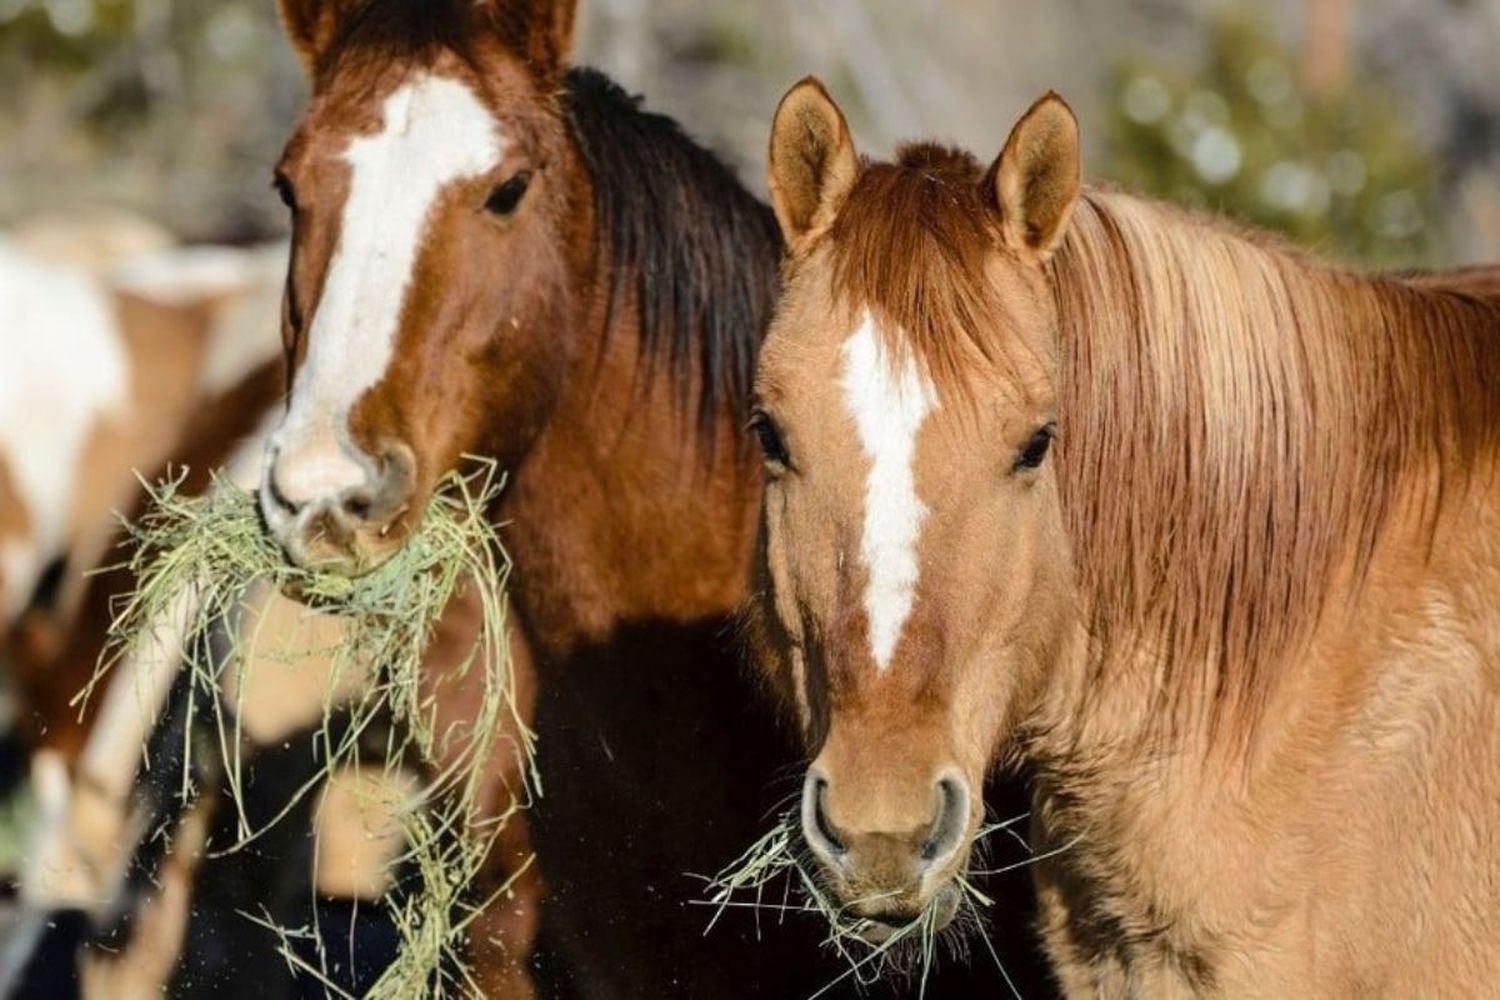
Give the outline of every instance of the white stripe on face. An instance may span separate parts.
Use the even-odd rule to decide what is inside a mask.
[[[886,354],[872,316],[866,311],[859,326],[842,346],[843,369],[840,380],[846,408],[854,420],[862,448],[870,461],[865,494],[865,513],[860,552],[867,574],[865,601],[871,649],[878,670],[888,667],[913,604],[919,572],[916,550],[921,524],[928,511],[916,494],[914,470],[916,438],[924,419],[938,405],[934,388],[909,354],[898,367]]]
[[[284,458],[277,482],[299,501],[320,499],[361,483],[364,475],[347,440],[348,415],[363,393],[380,381],[392,362],[400,318],[430,209],[446,185],[492,170],[500,161],[505,143],[489,111],[466,85],[450,78],[423,75],[395,90],[383,103],[383,126],[377,134],[352,139],[344,157],[353,170],[337,248],[331,260],[310,331],[304,364],[295,381],[290,409],[274,443]]]

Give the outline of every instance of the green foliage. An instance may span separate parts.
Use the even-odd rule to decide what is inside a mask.
[[[1259,21],[1247,15],[1231,15],[1210,24],[1205,62],[1196,74],[1178,75],[1144,60],[1127,60],[1115,69],[1108,132],[1111,176],[1125,186],[1192,206],[1210,208],[1283,233],[1343,260],[1372,266],[1415,265],[1432,261],[1442,248],[1438,165],[1414,140],[1401,109],[1377,84],[1354,82],[1335,93],[1316,97],[1300,88],[1293,61]]]

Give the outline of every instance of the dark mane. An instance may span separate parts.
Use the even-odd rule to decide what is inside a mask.
[[[580,67],[567,73],[563,105],[593,183],[598,230],[611,260],[611,315],[627,307],[638,310],[646,364],[654,371],[665,361],[684,388],[699,383],[698,417],[705,427],[722,406],[736,413],[746,411],[756,355],[778,291],[781,239],[771,210],[746,190],[730,170],[711,153],[691,140],[671,118],[641,109],[640,102],[599,71]]]

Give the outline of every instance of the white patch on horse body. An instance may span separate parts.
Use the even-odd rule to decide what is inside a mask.
[[[69,545],[80,464],[91,433],[104,421],[125,419],[129,412],[129,356],[107,294],[86,272],[33,259],[0,242],[0,425],[0,445],[12,483],[33,527],[29,546],[12,542],[4,553],[6,585],[0,614],[7,620],[29,596],[43,567]]]
[[[361,396],[382,378],[392,362],[400,318],[430,209],[447,185],[492,170],[500,160],[505,143],[490,113],[467,86],[451,78],[423,75],[405,84],[385,98],[381,131],[352,139],[343,157],[353,170],[339,238],[312,321],[304,364],[295,381],[289,411],[268,455],[281,454],[277,483],[290,500],[308,502],[332,496],[365,480],[363,458],[348,439],[348,415]]]
[[[915,548],[927,509],[916,494],[914,469],[916,437],[927,415],[937,407],[936,391],[909,355],[898,366],[887,356],[869,311],[841,348],[843,367],[840,379],[845,405],[854,421],[862,448],[871,462],[865,489],[864,523],[859,553],[868,574],[864,598],[871,648],[878,670],[888,667],[913,604],[919,572]]]
[[[282,350],[280,312],[289,248],[283,241],[250,248],[207,246],[173,248],[131,258],[108,272],[108,287],[176,307],[208,306],[211,316],[206,350],[198,387],[203,397],[211,399],[236,387],[254,371],[280,356]]]

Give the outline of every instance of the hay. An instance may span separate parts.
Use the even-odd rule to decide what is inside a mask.
[[[182,664],[191,675],[188,715],[212,714],[228,797],[238,813],[236,842],[215,847],[215,855],[232,853],[255,841],[341,766],[361,764],[361,737],[375,738],[377,721],[390,720],[380,765],[392,772],[414,758],[423,766],[423,784],[406,802],[385,803],[400,815],[408,848],[396,867],[402,882],[386,899],[404,944],[397,959],[366,996],[397,998],[479,993],[467,969],[463,947],[470,922],[489,900],[473,900],[470,891],[496,834],[539,786],[532,761],[533,737],[516,710],[505,633],[504,585],[510,568],[486,509],[501,487],[492,463],[474,477],[449,476],[402,550],[371,572],[353,579],[292,566],[264,530],[254,495],[220,478],[202,497],[185,495],[182,476],[151,487],[147,514],[127,527],[134,553],[122,567],[134,576],[135,590],[116,611],[109,647],[82,698],[87,698],[114,665],[180,628]],[[322,773],[298,790],[270,822],[254,829],[246,817],[241,776],[242,737],[236,712],[225,696],[231,676],[237,699],[246,691],[246,651],[256,648],[257,627],[247,624],[246,595],[261,585],[294,595],[307,606],[348,622],[332,649],[305,651],[332,659],[316,746]],[[433,703],[420,682],[424,652],[450,599],[466,586],[478,595],[482,609],[480,633],[455,675],[482,670],[482,698],[460,734],[437,731]],[[498,817],[482,815],[480,781],[507,713],[525,786],[514,790],[510,809]],[[275,928],[265,916],[244,915],[279,935],[285,959],[332,988],[324,968],[313,968],[292,953],[291,938],[318,934],[318,928]],[[193,739],[186,740],[179,797],[191,800]],[[342,724],[329,724],[336,708]]]
[[[848,967],[809,998],[815,1000],[850,979],[865,987],[883,979],[915,979],[918,997],[922,996],[941,947],[960,958],[967,957],[966,942],[972,934],[981,941],[1013,997],[1021,997],[989,938],[982,911],[995,903],[971,882],[971,875],[993,875],[1052,856],[1053,852],[997,869],[973,870],[954,879],[959,895],[958,911],[949,927],[937,928],[937,905],[931,903],[918,917],[875,944],[862,936],[874,923],[832,900],[821,882],[816,862],[808,853],[800,831],[800,814],[794,809],[783,813],[773,828],[715,876],[707,879],[707,899],[697,901],[713,910],[705,935],[732,909],[745,908],[754,911],[757,922],[767,913],[782,921],[789,915],[811,915],[821,918],[827,928],[823,944],[837,955]],[[1024,814],[999,823],[984,825],[975,836],[977,846],[993,833],[1004,832],[1031,851],[1013,827],[1028,817]]]

